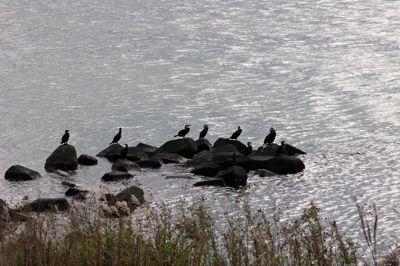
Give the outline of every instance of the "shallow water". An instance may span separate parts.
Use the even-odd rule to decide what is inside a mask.
[[[394,1],[250,1],[118,1],[16,1],[0,2],[0,80],[0,115],[0,172],[4,173],[11,165],[20,164],[40,172],[44,178],[33,182],[13,183],[0,178],[0,198],[18,203],[26,195],[31,198],[63,196],[66,189],[60,184],[61,179],[44,171],[44,161],[57,146],[65,129],[71,130],[70,144],[76,147],[78,154],[94,155],[106,147],[121,126],[123,130],[122,142],[133,146],[141,142],[159,146],[171,139],[186,124],[193,125],[188,137],[196,138],[205,123],[211,128],[207,137],[212,143],[220,137],[229,137],[240,125],[244,131],[238,139],[244,143],[250,140],[255,148],[260,146],[271,125],[277,130],[277,142],[283,140],[309,153],[300,157],[306,165],[305,172],[269,179],[250,176],[248,189],[251,208],[268,207],[275,200],[280,207],[287,207],[286,216],[297,217],[312,200],[327,218],[334,220],[345,230],[357,220],[354,198],[360,203],[377,204],[380,215],[381,245],[389,233],[398,233],[399,221],[386,207],[400,208],[398,195],[400,190],[398,174],[400,154],[398,134],[400,125],[399,110],[400,30],[398,16],[400,2]],[[172,204],[179,198],[206,195],[216,212],[223,211],[226,202],[233,202],[239,193],[229,189],[193,188],[192,184],[198,180],[164,180],[165,176],[179,173],[187,175],[187,168],[168,165],[159,171],[144,170],[142,176],[132,179],[127,185],[140,183],[148,195],[157,196]],[[94,191],[99,190],[101,176],[110,170],[110,163],[99,158],[99,166],[81,167],[71,179]],[[121,189],[122,184],[109,184],[112,190]]]

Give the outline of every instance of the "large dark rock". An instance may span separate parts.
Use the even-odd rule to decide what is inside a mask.
[[[239,151],[234,145],[228,144],[229,145],[225,145],[214,148],[210,150],[213,154],[224,153],[239,153]]]
[[[128,172],[133,175],[138,175],[141,173],[141,169],[139,165],[133,162],[123,159],[119,159],[113,163],[112,167],[112,171],[115,171]]]
[[[112,144],[114,145],[109,145],[111,146],[100,153],[98,154],[101,154],[111,162],[115,162],[117,160],[121,158],[121,152],[125,148],[118,144]],[[128,147],[128,152],[125,158],[131,161],[137,161],[148,158],[148,152],[144,149],[136,147]],[[108,152],[104,152],[107,150],[108,148]]]
[[[122,151],[122,150],[124,147],[119,144],[111,144],[110,146],[100,152],[95,156],[100,157],[107,157],[108,153],[112,152],[110,151],[118,150]]]
[[[176,153],[158,153],[154,155],[153,158],[158,158],[162,160],[165,164],[173,163],[177,163],[177,164],[186,162],[187,160],[188,159]]]
[[[247,146],[239,141],[235,140],[226,139],[222,138],[220,138],[214,143],[213,148],[217,148],[222,146],[231,145],[235,146],[240,153],[244,154]]]
[[[305,167],[304,163],[299,159],[298,158],[284,155],[285,156],[278,156],[271,158],[267,160],[253,160],[251,166],[251,170],[264,169],[273,172],[277,174],[292,174],[303,171]]]
[[[200,140],[196,140],[195,142],[198,149],[198,152],[200,152],[204,150],[209,150],[213,147],[211,143],[206,139],[198,139]]]
[[[200,164],[190,171],[194,174],[197,175],[201,175],[211,177],[213,177],[217,175],[219,171],[219,167],[218,165],[211,162],[204,162]]]
[[[75,195],[80,193],[85,195],[90,192],[89,191],[83,188],[79,187],[72,187],[68,189],[65,193],[66,196],[75,196]]]
[[[271,143],[273,144],[265,144],[257,149],[257,150],[254,155],[254,157],[261,156],[268,157],[272,157],[276,156],[279,145],[275,143]],[[289,156],[295,156],[299,154],[305,154],[307,153],[291,145],[286,143],[286,150]]]
[[[215,186],[226,187],[226,185],[224,179],[220,178],[216,178],[212,179],[199,181],[193,184],[193,186],[197,187],[200,186]]]
[[[186,158],[193,158],[195,154],[196,154],[198,150],[197,146],[195,142],[192,138],[180,138],[182,139],[171,140],[162,145],[157,151],[159,153],[176,153]]]
[[[69,210],[70,206],[66,198],[43,198],[34,201],[25,205],[23,209],[26,211],[43,212],[49,211],[52,212]]]
[[[106,181],[117,181],[129,179],[133,177],[133,175],[129,173],[125,172],[117,171],[114,171],[107,173],[102,176],[101,180]]]
[[[285,148],[289,156],[295,156],[299,154],[305,154],[307,153],[291,145],[286,143],[286,148]]]
[[[160,168],[164,163],[161,159],[157,158],[150,158],[152,159],[143,160],[136,162],[141,168]]]
[[[67,144],[65,145],[59,145],[55,151],[46,159],[45,168],[45,169],[49,171],[53,171],[57,169],[64,170],[76,170],[78,165],[77,156],[77,154],[74,146]]]
[[[41,178],[42,176],[37,172],[27,168],[20,165],[13,165],[6,171],[5,175],[5,179],[7,180],[18,181],[33,180]]]
[[[142,204],[146,202],[145,196],[143,190],[140,188],[136,186],[130,186],[111,198],[109,202],[113,204],[117,201],[125,201],[127,202],[130,209],[132,211],[138,207],[138,205],[134,203],[132,199],[132,195]]]
[[[248,176],[245,170],[241,167],[237,166],[233,166],[221,171],[217,174],[216,178],[222,178],[227,186],[236,187],[240,186],[244,186],[246,185]]]
[[[214,163],[219,165],[226,161],[231,160],[233,160],[233,153],[231,152],[225,152],[223,153],[218,153],[213,156],[212,161]],[[251,160],[252,159],[239,153],[237,153],[236,156],[236,161],[235,165],[242,166],[240,167],[247,168],[247,165],[250,164]]]
[[[98,164],[98,160],[94,157],[89,155],[83,154],[81,155],[80,155],[78,159],[77,158],[79,164],[82,165],[88,165],[88,166],[92,165],[96,165]]]
[[[197,153],[194,158],[193,158],[187,162],[187,166],[190,167],[194,167],[204,162],[211,162],[212,159],[214,155],[215,154],[210,151],[202,151],[198,153]]]

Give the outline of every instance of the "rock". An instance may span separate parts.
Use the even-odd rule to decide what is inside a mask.
[[[277,174],[267,170],[261,169],[259,169],[255,171],[254,174],[254,175],[258,175],[260,177],[268,177],[277,176]]]
[[[253,157],[261,156],[266,157],[274,157],[277,153],[277,151],[279,147],[279,145],[275,143],[271,143],[273,144],[265,144],[262,146],[258,148]]]
[[[72,187],[68,189],[65,193],[66,196],[74,196],[79,193],[85,194],[86,195],[89,191],[84,189],[80,187]]]
[[[23,209],[26,211],[43,212],[49,211],[53,212],[58,211],[63,211],[67,210],[71,207],[70,206],[66,198],[41,198],[43,199],[38,199],[32,202],[25,205]]]
[[[112,167],[112,171],[115,171],[128,172],[133,175],[138,175],[141,173],[141,169],[139,165],[133,162],[131,162],[127,160],[122,159],[118,159],[117,161],[113,163]]]
[[[216,148],[214,148],[210,150],[213,154],[224,153],[235,153],[239,154],[239,150],[233,145],[229,144],[228,145],[220,146]]]
[[[231,145],[235,146],[236,148],[240,153],[244,154],[245,150],[247,146],[239,141],[235,140],[226,139],[222,138],[220,138],[214,143],[213,148],[217,148],[222,146]]]
[[[100,152],[95,156],[100,157],[106,157],[109,152],[113,151],[118,149],[122,151],[122,150],[124,147],[119,144],[111,144],[110,146]]]
[[[140,204],[146,203],[146,199],[144,193],[142,189],[136,186],[132,186],[125,189],[109,200],[113,204],[118,201],[126,201],[131,211],[135,210],[138,206],[138,205],[134,203],[134,200],[132,200],[132,195],[138,200]]]
[[[98,160],[94,157],[89,155],[83,154],[81,155],[80,155],[78,159],[77,158],[79,164],[82,165],[88,165],[88,166],[92,165],[96,165],[98,164]]]
[[[150,159],[139,161],[137,163],[140,167],[145,168],[160,168],[164,163],[161,159],[157,158],[152,158]]]
[[[157,153],[176,153],[186,158],[193,158],[195,154],[196,154],[198,150],[197,146],[195,142],[192,138],[180,138],[182,139],[171,140],[162,145],[159,149],[156,150]]]
[[[217,164],[210,162],[204,162],[200,164],[190,171],[194,174],[197,175],[201,175],[211,177],[213,177],[217,175],[219,171],[219,167]]]
[[[146,151],[140,148],[136,147],[128,147],[128,152],[125,158],[131,161],[137,161],[148,158]],[[114,162],[119,159],[121,158],[121,153],[124,147],[123,148],[120,144],[119,147],[113,147],[115,148],[109,150],[107,154],[103,157],[106,157],[110,162]]]
[[[285,148],[289,156],[295,156],[299,154],[307,154],[307,153],[291,145],[286,143],[286,148]]]
[[[24,222],[28,221],[29,217],[29,216],[22,213],[21,210],[8,209],[10,210],[8,210],[10,217],[11,221],[14,222]]]
[[[226,187],[226,185],[224,179],[220,178],[214,178],[216,179],[205,180],[196,182],[193,186],[197,187],[200,186],[217,186]]]
[[[152,151],[157,149],[157,148],[151,145],[146,144],[142,143],[140,143],[136,145],[136,147],[141,149],[145,151]]]
[[[165,164],[174,163],[176,163],[177,164],[186,162],[187,160],[186,158],[176,153],[158,153],[154,155],[153,158],[158,158],[162,160]]]
[[[118,181],[132,178],[134,176],[131,174],[126,172],[118,171],[114,171],[104,174],[101,180],[106,181]]]
[[[299,159],[298,158],[284,155],[285,156],[280,156],[274,157],[264,161],[254,160],[252,162],[252,167],[251,165],[252,170],[260,169],[264,169],[272,172],[278,174],[292,174],[303,171],[305,167],[304,163]]]
[[[53,171],[57,169],[64,170],[76,170],[78,165],[77,156],[76,151],[74,146],[67,144],[63,145],[59,145],[55,151],[46,159],[45,168],[45,169],[49,171]]]
[[[195,179],[191,176],[168,176],[164,178],[167,179],[189,179],[187,180],[191,179]]]
[[[215,154],[210,151],[202,151],[198,153],[197,153],[194,158],[187,162],[187,166],[190,167],[194,167],[204,162],[211,162],[212,159],[214,155]]]
[[[247,178],[248,178],[246,171],[241,167],[237,166],[233,166],[221,171],[217,174],[216,178],[220,178],[224,179],[226,185],[232,187],[245,186],[247,182]]]
[[[198,139],[200,140],[196,140],[195,142],[198,149],[198,152],[200,152],[204,150],[210,150],[212,148],[212,144],[206,139]]]
[[[214,154],[213,159],[212,157],[212,162],[219,165],[226,161],[234,159],[233,158],[233,153],[231,152],[223,152],[225,153],[220,153]],[[237,153],[236,156],[236,161],[235,165],[242,164],[244,165],[245,162],[249,162],[252,159],[239,153]]]
[[[6,171],[5,175],[5,179],[7,180],[16,181],[20,181],[33,180],[41,178],[42,176],[37,172],[27,168],[20,165],[13,165]]]
[[[75,187],[79,186],[79,185],[73,182],[67,181],[62,181],[62,183],[61,184],[65,186],[69,187],[73,188],[71,187]]]

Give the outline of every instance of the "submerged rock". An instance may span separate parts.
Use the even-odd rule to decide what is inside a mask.
[[[240,186],[244,186],[247,184],[247,180],[248,176],[245,170],[241,167],[237,166],[233,166],[221,171],[217,174],[216,178],[222,178],[227,186],[236,187]]]
[[[5,179],[7,180],[16,181],[20,181],[33,180],[41,178],[42,176],[37,172],[27,168],[20,165],[13,165],[6,171],[5,175]]]
[[[46,159],[45,168],[45,169],[49,171],[53,171],[57,169],[64,170],[76,170],[78,165],[77,156],[77,154],[74,146],[67,144],[63,145],[61,145],[57,147],[55,151]]]
[[[114,171],[104,174],[101,180],[106,181],[118,181],[132,178],[134,176],[131,174],[126,172],[118,171]]]
[[[215,186],[226,187],[226,185],[224,179],[220,178],[213,178],[215,179],[204,180],[196,182],[193,186],[197,187],[200,186]]]
[[[113,163],[112,167],[112,171],[115,171],[128,172],[133,175],[138,175],[141,173],[141,169],[139,165],[133,162],[123,159],[119,159]]]
[[[196,145],[195,141],[191,138],[183,138],[181,139],[171,140],[162,145],[159,149],[156,150],[157,153],[176,153],[186,158],[193,158],[194,156],[198,151],[197,145]]]

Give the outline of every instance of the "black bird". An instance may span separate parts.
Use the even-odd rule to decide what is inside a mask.
[[[177,135],[173,136],[175,137],[180,136],[178,137],[182,137],[184,138],[186,134],[190,131],[190,125],[185,125],[185,129],[179,131]]]
[[[247,145],[248,145],[245,150],[245,156],[250,156],[251,155],[252,149],[251,142],[248,142]]]
[[[264,144],[268,144],[266,143],[270,144],[273,143],[274,139],[275,141],[276,134],[276,130],[275,132],[274,128],[271,127],[270,129],[270,133],[265,137]]]
[[[288,155],[286,149],[286,145],[285,141],[282,141],[281,144],[282,145],[278,148],[276,156],[281,155]]]
[[[236,153],[233,153],[233,159],[231,160],[226,161],[221,164],[220,166],[220,170],[223,170],[233,166],[236,162]]]
[[[66,145],[69,139],[69,130],[66,130],[64,136],[63,134],[62,139],[60,143],[61,144],[62,144]]]
[[[125,159],[127,155],[128,151],[128,144],[125,144],[125,148],[121,151],[120,157],[121,159]]]
[[[114,136],[113,140],[110,144],[110,145],[114,143],[118,143],[118,142],[121,138],[122,132],[122,128],[119,128],[119,132]]]
[[[203,139],[206,135],[208,131],[208,125],[204,125],[203,127],[205,128],[200,132],[199,137],[199,139]]]
[[[237,132],[236,130],[229,139],[232,139],[237,140],[237,139],[242,132],[242,130],[239,125]]]

